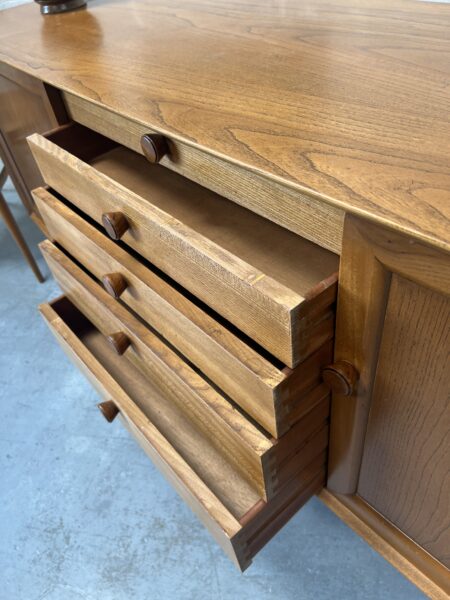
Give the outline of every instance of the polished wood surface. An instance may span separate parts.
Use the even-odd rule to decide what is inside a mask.
[[[117,273],[108,273],[101,277],[102,283],[106,291],[113,297],[117,299],[121,296],[128,286],[127,282],[121,273],[115,272]]]
[[[350,396],[352,393],[357,380],[359,376],[354,366],[345,361],[340,361],[326,366],[322,371],[322,377],[326,385],[330,388],[333,393],[345,396]]]
[[[263,498],[271,498],[290,482],[298,480],[299,472],[313,459],[322,454],[326,447],[327,436],[323,437],[320,432],[327,429],[329,410],[329,399],[327,394],[321,394],[285,435],[276,440],[258,428],[225,396],[206,379],[194,370],[162,340],[108,295],[102,288],[50,242],[46,241],[40,245],[43,255],[61,287],[70,299],[92,322],[106,336],[112,328],[120,332],[118,345],[115,340],[114,350],[118,355],[122,354],[124,335],[130,348],[125,350],[127,359],[135,365],[159,387],[170,402],[178,404],[185,415],[185,420],[194,420],[206,436],[244,476]]]
[[[6,163],[10,174],[20,198],[30,213],[34,211],[34,207],[30,193],[31,189],[44,183],[26,142],[26,137],[34,132],[43,132],[58,126],[58,116],[53,109],[44,84],[40,80],[9,67],[0,61],[0,135],[2,139],[0,143],[0,156]]]
[[[223,545],[229,556],[236,561],[232,544],[229,540],[238,533],[241,528],[238,518],[259,501],[258,495],[222,461],[218,460],[217,454],[194,427],[167,427],[170,422],[180,423],[180,419],[172,404],[165,402],[158,391],[131,365],[122,363],[124,359],[114,354],[104,338],[83,320],[81,313],[63,298],[67,305],[61,307],[61,301],[40,306],[40,312],[64,350],[93,384],[101,395],[109,399],[113,397],[115,403],[125,418],[125,423],[132,423],[134,427],[154,450],[152,458],[190,506]],[[219,476],[216,486],[220,486],[223,499],[234,507],[235,515],[223,503],[186,461],[183,455],[187,450],[189,459],[195,459],[196,454],[203,456],[203,476],[211,481],[225,469],[228,479],[226,487]],[[236,543],[239,563],[241,558],[240,546]]]
[[[149,134],[144,134],[141,138],[141,147],[145,157],[152,163],[159,163],[164,156],[169,152],[169,148],[166,140],[163,135]]]
[[[40,307],[41,313],[64,350],[92,382],[102,396],[115,404],[125,425],[184,500],[202,521],[235,564],[242,569],[247,568],[255,554],[261,549],[309,498],[322,488],[325,472],[325,453],[320,454],[302,469],[293,485],[284,487],[282,492],[269,502],[265,503],[232,464],[226,462],[204,435],[196,422],[187,421],[177,405],[166,401],[160,390],[122,357],[117,357],[101,335],[64,296],[50,305],[46,303]]]
[[[156,335],[142,324],[128,311],[115,301],[97,284],[49,241],[45,241],[39,246],[53,274],[66,295],[89,320],[107,337],[112,329],[119,333],[119,344],[108,341],[116,355],[123,355],[121,342],[126,336],[128,345],[125,349],[127,358],[144,371],[151,380],[164,391],[171,403],[178,404],[184,412],[186,420],[196,420],[206,435],[228,459],[236,464],[236,468],[245,472],[245,476],[262,495],[272,491],[271,472],[263,455],[274,447],[268,436],[261,432],[224,397],[217,391]]]
[[[263,4],[232,0],[224,7],[220,0],[98,1],[85,10],[45,19],[38,18],[33,4],[3,12],[0,27],[0,60],[147,127],[150,132],[161,133],[256,172],[313,196],[319,195],[323,202],[411,232],[440,246],[448,246],[449,166],[449,107],[450,5],[402,0],[332,0],[285,0]]]
[[[116,404],[111,400],[107,400],[109,401],[104,401],[98,404],[98,407],[105,419],[111,424],[120,412]]]
[[[108,335],[107,340],[113,349],[119,356],[123,355],[130,345],[131,341],[125,333],[121,332],[116,332]]]
[[[170,140],[170,153],[161,160],[160,164],[239,204],[303,237],[337,253],[341,251],[344,211],[337,206],[325,203],[320,198],[290,186],[281,180],[270,178],[258,172],[250,170],[241,164],[228,161],[183,142]],[[148,132],[148,127],[115,113],[104,107],[64,91],[63,96],[70,118],[108,137],[138,153],[143,151],[139,139]]]
[[[125,281],[127,287],[120,295],[121,300],[164,337],[268,431],[277,438],[293,425],[325,393],[315,391],[320,385],[320,370],[332,360],[332,336],[334,328],[334,307],[327,307],[334,297],[334,290],[329,287],[330,298],[321,306],[317,306],[317,314],[313,319],[318,326],[305,329],[305,337],[311,337],[311,346],[323,341],[318,350],[292,370],[264,353],[237,330],[172,282],[168,281],[150,265],[110,240],[94,226],[47,190],[41,188],[32,192],[48,230],[48,236],[63,247],[104,285],[105,289],[115,297]],[[116,271],[111,274],[104,275],[105,271]]]
[[[333,302],[339,261],[336,255],[300,237],[200,186],[161,167],[151,165],[140,155],[122,147],[115,148],[86,163],[78,157],[85,153],[86,143],[93,148],[104,148],[103,138],[76,124],[45,137],[37,134],[29,137],[28,142],[47,184],[96,221],[102,222],[114,240],[118,237],[207,304],[287,365],[293,367],[317,349],[324,340],[309,335],[306,329],[313,326],[313,317],[324,298],[330,306]],[[317,340],[318,346],[312,346],[313,340]],[[127,226],[124,233],[120,224]]]
[[[130,226],[128,221],[124,214],[118,211],[116,212],[112,212],[102,213],[101,220],[106,232],[110,238],[116,241],[121,239]]]
[[[407,576],[423,585],[427,578],[432,589],[436,577],[442,582],[450,578],[450,572],[447,568],[450,524],[448,511],[449,485],[449,379],[448,375],[450,284],[450,263],[448,253],[413,239],[349,216],[346,220],[338,296],[335,361],[349,361],[361,374],[350,396],[338,392],[333,394],[330,424],[330,439],[327,487],[332,493],[353,495],[381,517],[368,519],[373,531],[367,539],[386,536],[385,522],[391,523],[388,537],[395,550],[390,552],[382,545],[383,552]],[[411,542],[397,543],[397,538],[414,542],[421,550],[412,549]],[[404,551],[404,561],[397,556]]]
[[[381,339],[387,334],[386,309],[394,274],[415,282],[428,294],[433,290],[445,296],[450,297],[450,262],[448,253],[378,226],[373,225],[349,215],[346,220],[343,252],[341,258],[340,282],[338,295],[335,350],[335,361],[346,361],[353,365],[360,374],[351,396],[335,393],[332,403],[328,487],[335,492],[348,494],[357,491],[358,481],[368,419],[373,397],[373,387],[377,372]],[[438,314],[431,316],[418,305],[415,316],[420,328],[424,346],[433,339],[432,333],[437,325]],[[433,357],[423,357],[422,369],[425,380],[423,385],[433,387],[434,373],[426,370],[426,364],[432,364]],[[407,355],[411,352],[406,343],[404,348],[398,343],[393,370],[397,366],[400,372],[402,355]],[[419,403],[422,386],[409,401]],[[420,374],[410,373],[411,381]],[[424,325],[423,320],[428,321],[428,325]],[[398,402],[394,396],[392,402]]]
[[[341,495],[332,493],[325,488],[319,493],[319,498],[341,519],[357,533],[379,553],[400,571],[430,598],[434,600],[447,600],[450,596],[450,573],[448,569],[386,519],[359,497],[355,495]]]
[[[366,436],[357,492],[360,496],[413,540],[450,569],[450,377],[450,288],[447,297],[394,274],[392,278]]]

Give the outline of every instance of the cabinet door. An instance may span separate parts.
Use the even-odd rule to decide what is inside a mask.
[[[450,480],[450,255],[443,250],[429,247],[410,238],[353,217],[347,217],[345,227],[338,304],[335,360],[350,362],[360,374],[351,396],[334,393],[332,402],[328,489],[336,494],[353,494],[358,506],[367,505],[368,510],[374,509],[388,525],[398,531],[397,542],[402,546],[402,534],[416,545],[413,554],[423,550],[434,558],[427,565],[450,584]]]

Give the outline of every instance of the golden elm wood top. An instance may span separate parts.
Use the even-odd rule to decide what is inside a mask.
[[[450,5],[406,0],[282,0],[270,2],[231,0],[92,1],[87,10],[41,18],[35,5],[25,5],[0,13],[0,60],[69,92],[103,106],[158,131],[303,190],[312,191],[326,202],[389,224],[442,247],[449,247],[450,168]]]

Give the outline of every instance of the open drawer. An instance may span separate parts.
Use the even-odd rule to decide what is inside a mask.
[[[166,397],[170,401],[179,406],[186,421],[193,421],[216,448],[257,491],[262,499],[271,498],[286,486],[297,486],[299,473],[308,462],[326,449],[328,439],[329,393],[323,386],[311,392],[311,401],[305,404],[305,413],[290,430],[277,441],[250,420],[246,415],[203,375],[195,370],[158,335],[122,305],[110,297],[96,281],[49,241],[45,241],[39,246],[56,279],[67,296],[109,341],[114,349],[139,368]]]
[[[313,458],[298,476],[302,486],[289,487],[266,503],[236,468],[224,458],[194,422],[186,422],[178,405],[167,401],[161,391],[124,357],[117,356],[103,337],[65,296],[49,304],[39,307],[43,317],[65,351],[85,374],[104,398],[113,402],[126,426],[150,457],[206,526],[231,559],[243,570],[249,565],[252,558],[305,502],[323,486],[325,475],[325,451]]]
[[[96,221],[102,224],[113,239],[119,238],[232,323],[288,366],[293,367],[333,336],[333,327],[323,331],[323,314],[335,301],[338,264],[337,256],[234,203],[160,166],[152,165],[142,156],[80,125],[72,123],[43,136],[35,134],[27,139],[46,183]]]
[[[101,282],[110,293],[131,308],[219,387],[263,427],[278,439],[307,412],[308,403],[314,402],[314,394],[324,393],[324,389],[310,392],[321,385],[321,369],[332,361],[332,341],[327,341],[316,351],[292,370],[267,353],[192,295],[182,289],[134,252],[111,240],[93,223],[80,216],[73,207],[47,190],[38,188],[33,195],[50,237],[62,247]],[[334,310],[330,309],[324,313],[321,326],[326,333],[334,324]]]

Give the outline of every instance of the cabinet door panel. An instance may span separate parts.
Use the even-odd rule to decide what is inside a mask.
[[[450,568],[450,403],[449,399],[450,299],[395,274],[392,278],[374,385],[357,492],[364,499],[410,537],[444,564]]]
[[[350,362],[360,374],[350,396],[333,393],[331,415],[329,465],[327,487],[334,504],[349,513],[348,523],[361,522],[372,531],[364,536],[371,543],[381,545],[382,553],[427,593],[432,589],[434,597],[447,597],[450,592],[450,400],[450,254],[393,231],[348,215],[345,223],[337,311],[335,360]]]

